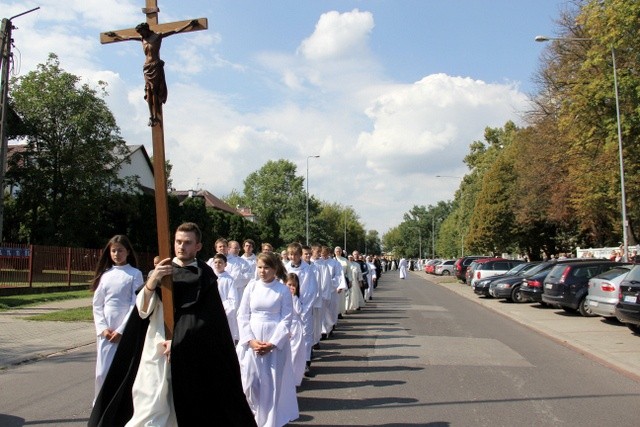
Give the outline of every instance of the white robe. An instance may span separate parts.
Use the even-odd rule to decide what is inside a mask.
[[[344,281],[338,288],[343,290],[339,295],[338,305],[337,309],[338,313],[336,316],[336,323],[338,318],[338,314],[342,315],[346,314],[347,299],[350,291],[349,290],[347,282],[347,276],[351,281],[351,274],[348,267],[348,262],[347,258],[341,257],[337,257],[336,260],[341,264],[342,268]]]
[[[290,335],[293,367],[296,387],[297,386],[301,385],[303,378],[306,365],[306,346],[303,334],[303,327],[301,315],[302,311],[302,307],[297,296],[292,295],[293,301],[293,312]]]
[[[133,416],[124,427],[154,426],[171,427],[177,426],[171,384],[171,369],[162,345],[165,340],[164,320],[162,303],[155,291],[151,296],[147,312],[141,311],[144,304],[144,290],[137,295],[136,303],[141,319],[149,318],[150,322],[146,334],[141,359],[132,390],[134,412]]]
[[[399,262],[399,278],[402,279],[406,279],[407,275],[407,262],[405,258],[401,258]]]
[[[234,284],[237,288],[238,300],[238,305],[245,287],[252,278],[253,280],[253,273],[250,264],[241,257],[231,254],[226,254],[227,264],[225,270],[234,280]],[[213,270],[213,258],[211,258],[206,262]]]
[[[234,279],[225,271],[220,273],[216,273],[218,289],[225,311],[233,340],[237,343],[239,337],[239,333],[237,319],[237,308],[239,305],[240,300],[238,296],[237,289],[234,285]]]
[[[110,329],[122,334],[127,321],[135,303],[136,296],[135,291],[144,283],[141,271],[128,264],[121,266],[113,266],[102,275],[93,296],[93,314],[97,340],[97,351],[95,377],[95,397],[97,397],[114,357],[117,347],[117,343],[112,343],[101,334],[106,329]]]
[[[297,267],[292,267],[290,260],[285,266],[287,273],[296,273],[299,279],[300,301],[303,309],[301,315],[303,323],[305,340],[307,348],[307,361],[311,361],[311,353],[314,342],[314,315],[313,308],[318,297],[318,284],[314,273],[304,261]]]
[[[348,289],[345,281],[342,266],[339,261],[334,258],[330,258],[326,260],[329,269],[331,278],[331,288],[329,297],[324,314],[322,328],[323,333],[329,334],[337,323],[338,320],[340,295],[337,289],[344,290]]]
[[[280,427],[299,417],[299,413],[292,360],[290,334],[293,312],[293,300],[289,288],[277,279],[267,284],[260,280],[253,280],[248,284],[240,305],[238,316],[240,339],[237,349],[241,369],[243,386],[249,405],[254,412],[256,422],[259,427]],[[259,356],[248,344],[252,339],[268,342],[276,346],[272,352]]]
[[[351,273],[352,285],[347,296],[346,309],[352,311],[357,310],[361,307],[365,305],[364,297],[360,288],[360,283],[363,279],[362,271],[360,265],[354,262],[350,261],[348,263],[348,267]]]
[[[371,262],[367,262],[367,265],[369,269],[369,273],[367,276],[368,287],[365,291],[364,299],[367,301],[371,299],[373,297],[374,283],[377,276],[375,265]]]

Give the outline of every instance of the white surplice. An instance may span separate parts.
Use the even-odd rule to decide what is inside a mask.
[[[251,408],[254,412],[258,427],[280,427],[299,417],[299,413],[292,359],[290,333],[293,314],[293,299],[288,287],[275,278],[272,282],[266,283],[261,280],[252,280],[245,289],[238,313],[238,320],[240,339],[237,349],[242,376],[243,387]],[[250,340],[258,340],[274,344],[275,348],[267,354],[259,355],[248,345]]]

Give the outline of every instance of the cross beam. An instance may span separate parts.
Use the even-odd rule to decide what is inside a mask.
[[[167,181],[165,163],[164,140],[164,128],[162,108],[167,96],[166,83],[164,76],[164,63],[160,58],[160,47],[163,38],[178,33],[208,29],[208,23],[206,18],[159,24],[157,0],[145,0],[147,6],[141,10],[146,16],[147,28],[142,24],[135,28],[100,33],[100,42],[103,44],[131,40],[141,41],[146,58],[143,70],[145,78],[145,98],[149,106],[150,116],[149,125],[152,131],[153,159],[156,213],[159,255],[162,260],[171,257],[171,239],[168,212]],[[166,339],[171,339],[173,335],[174,321],[173,286],[171,274],[162,278],[161,288]]]

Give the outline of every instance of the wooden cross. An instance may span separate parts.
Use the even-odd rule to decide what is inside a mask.
[[[150,114],[149,125],[152,131],[153,157],[156,213],[159,255],[162,260],[171,257],[171,238],[169,226],[165,161],[162,106],[167,96],[166,83],[164,75],[164,62],[160,60],[160,47],[163,38],[178,33],[208,29],[208,22],[206,18],[168,23],[159,24],[157,0],[145,0],[146,4],[142,11],[146,16],[146,23],[141,24],[135,28],[100,33],[100,40],[102,44],[131,40],[141,41],[146,58],[143,68],[145,80],[145,98],[148,104]],[[169,274],[163,278],[161,285],[166,339],[171,339],[173,335],[174,321],[173,292],[172,278]]]

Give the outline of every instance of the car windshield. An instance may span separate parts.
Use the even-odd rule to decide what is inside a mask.
[[[546,269],[550,268],[551,264],[543,262],[534,266],[530,269],[526,271],[526,276],[532,276]]]
[[[631,267],[632,266],[620,266],[622,267],[617,267],[610,270],[604,272],[594,277],[595,278],[605,280],[609,280],[614,279],[620,276],[621,275],[626,274],[630,271]]]
[[[635,265],[627,275],[625,279],[627,281],[640,281],[640,265]]]
[[[521,263],[516,265],[506,272],[505,275],[513,275],[517,274],[522,271],[526,271],[528,266],[528,263]]]

